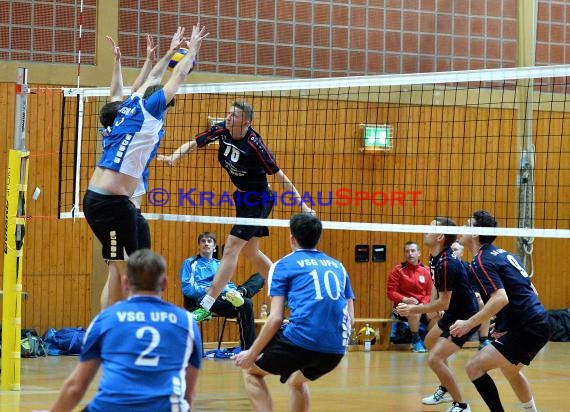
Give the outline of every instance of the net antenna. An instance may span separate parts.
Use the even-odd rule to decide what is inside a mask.
[[[79,28],[77,42],[77,88],[81,87],[80,86],[80,79],[81,61],[82,45],[83,23],[83,0],[80,1],[79,20]]]
[[[518,228],[530,229],[534,227],[535,183],[535,146],[533,142],[534,131],[533,126],[533,117],[535,94],[534,79],[518,79],[516,92],[521,94],[517,109],[522,115],[518,115],[517,129],[519,130],[520,152],[519,179],[519,211]],[[517,20],[520,40],[518,53],[520,66],[535,66],[535,47],[528,50],[525,46],[529,44],[534,46],[536,44],[537,14],[538,1],[534,0],[531,7],[522,7],[518,9],[519,16]],[[519,254],[530,277],[534,276],[534,267],[532,258],[534,238],[529,236],[517,238],[517,246]],[[523,23],[530,22],[530,27]]]

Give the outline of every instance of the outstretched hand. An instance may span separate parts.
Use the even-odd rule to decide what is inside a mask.
[[[177,30],[173,36],[171,41],[170,48],[171,51],[177,51],[185,40],[184,36],[185,28],[179,26]]]
[[[210,34],[205,32],[205,26],[201,26],[197,24],[193,26],[192,34],[190,40],[186,40],[186,45],[189,51],[194,52],[196,56],[201,46],[202,40]]]
[[[152,37],[148,34],[146,34],[146,42],[147,46],[146,48],[147,56],[147,60],[154,63],[156,60],[156,51],[158,46],[154,44]]]
[[[113,55],[115,60],[119,61],[121,58],[121,52],[119,47],[111,36],[107,35],[106,38],[109,42],[111,44],[112,50]]]

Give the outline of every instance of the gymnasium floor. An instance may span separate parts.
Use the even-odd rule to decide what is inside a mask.
[[[349,409],[353,411],[408,411],[412,412],[445,411],[449,404],[427,406],[420,404],[421,397],[431,394],[436,386],[436,379],[424,360],[427,355],[401,351],[366,352],[349,352],[335,371],[311,384],[312,412],[343,411]],[[0,392],[0,411],[29,411],[47,409],[56,397],[61,383],[73,368],[78,359],[74,357],[50,357],[35,359],[22,359],[22,390],[18,392]],[[570,410],[570,344],[550,342],[524,372],[531,382],[539,412],[561,412]],[[193,411],[247,411],[251,410],[242,382],[241,373],[230,360],[205,360],[198,384],[198,392]],[[464,394],[473,412],[488,411],[462,369],[476,349],[463,349],[450,361]],[[492,375],[497,383],[506,411],[520,411],[520,406],[508,384],[499,372],[495,371]],[[287,386],[279,384],[277,377],[269,377],[268,382],[273,395],[275,411],[287,411]],[[92,385],[85,400],[89,399],[96,390],[96,385]]]

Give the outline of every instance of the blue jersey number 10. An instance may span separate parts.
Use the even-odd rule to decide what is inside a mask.
[[[341,294],[340,287],[340,282],[335,272],[331,270],[326,270],[323,275],[324,285],[326,292],[330,299],[334,300],[338,300]],[[317,270],[314,270],[309,273],[313,278],[314,283],[315,287],[315,300],[322,300],[323,298],[320,281]],[[333,291],[331,287],[331,280],[334,284],[335,293],[333,296]]]

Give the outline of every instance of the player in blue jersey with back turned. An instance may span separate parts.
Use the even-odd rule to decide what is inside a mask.
[[[184,41],[184,29],[180,27],[173,37],[168,52],[154,66],[141,88],[141,92],[134,93],[121,104],[109,134],[103,139],[103,153],[90,180],[88,189],[84,197],[84,211],[86,219],[94,233],[101,242],[103,258],[109,263],[109,275],[101,296],[102,308],[106,307],[123,298],[119,279],[125,271],[124,262],[130,253],[138,249],[137,220],[137,209],[129,200],[135,192],[144,171],[155,150],[157,142],[162,136],[161,130],[169,104],[193,67],[202,41],[205,36],[204,28],[196,25],[189,41]],[[160,86],[160,82],[172,57],[184,42],[189,51],[179,62],[164,87]]]
[[[496,315],[496,320],[492,336],[495,340],[474,355],[469,361],[466,367],[468,376],[491,411],[496,412],[504,411],[496,385],[488,372],[499,367],[521,403],[522,410],[532,412],[537,411],[528,380],[522,372],[523,365],[528,365],[536,355],[547,343],[552,333],[549,315],[539,300],[535,289],[519,258],[504,250],[493,245],[496,235],[462,235],[461,243],[472,250],[474,257],[471,266],[471,273],[476,279],[482,299],[485,303],[483,309],[466,320],[458,320],[450,329],[453,336],[462,336],[476,325]],[[478,228],[493,228],[498,226],[495,217],[487,211],[480,210],[473,213],[466,225]]]
[[[85,337],[79,363],[64,384],[58,398],[50,410],[56,412],[71,411],[81,400],[100,367],[103,371],[97,392],[85,410],[90,412],[109,411],[189,411],[193,398],[202,357],[199,329],[189,312],[161,299],[162,291],[167,287],[166,266],[163,258],[148,249],[140,249],[131,255],[127,263],[127,276],[121,279],[128,298],[103,311],[91,322]]]
[[[245,386],[254,410],[267,412],[272,410],[272,400],[264,379],[267,374],[280,375],[281,382],[290,385],[290,410],[301,411],[308,410],[310,405],[309,381],[313,381],[334,369],[345,354],[354,317],[354,294],[346,270],[339,261],[316,249],[322,230],[322,224],[316,216],[309,214],[296,214],[290,220],[290,241],[293,252],[273,264],[269,273],[269,294],[271,298],[270,315],[251,348],[236,355],[235,364],[244,369]],[[285,328],[281,328],[284,317],[284,309],[286,301],[290,309],[289,323]]]

